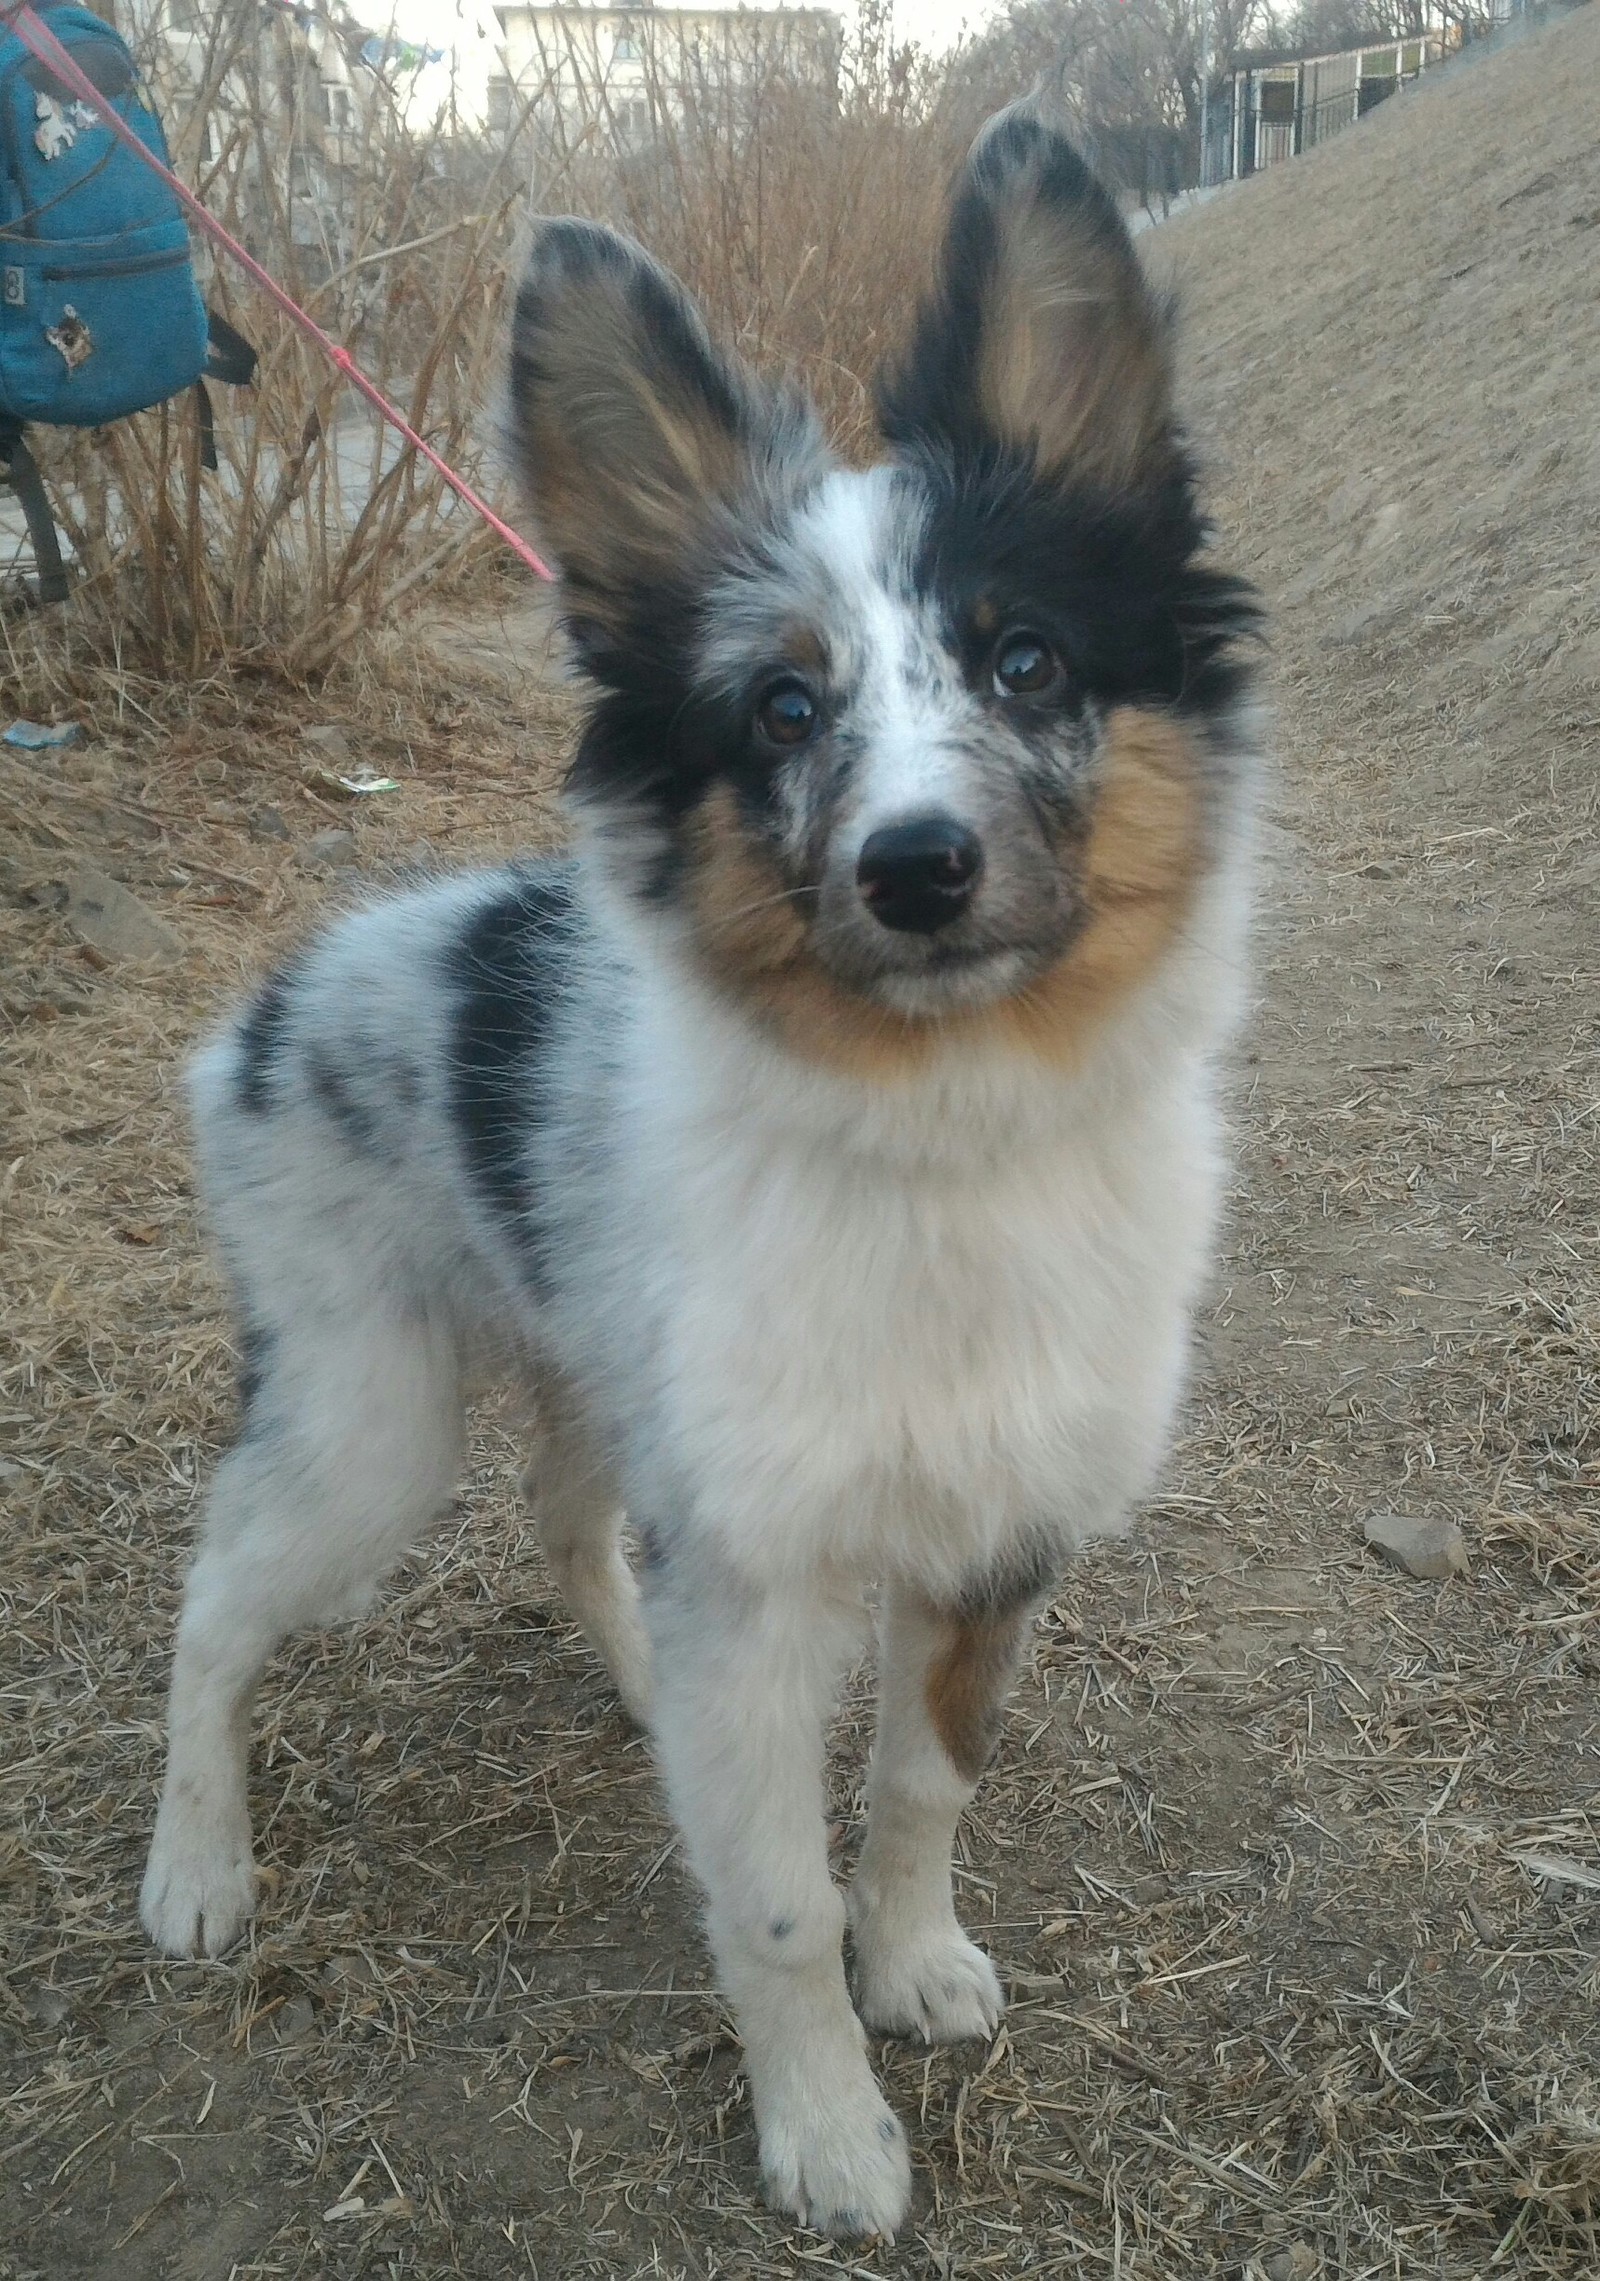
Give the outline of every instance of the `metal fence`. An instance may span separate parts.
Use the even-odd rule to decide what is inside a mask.
[[[1566,13],[1586,0],[1487,0],[1496,15],[1456,21],[1447,31],[1378,43],[1324,57],[1250,62],[1232,70],[1209,91],[1203,135],[1195,137],[1181,187],[1206,188],[1244,177],[1298,155],[1350,127],[1382,103],[1422,78],[1489,54],[1520,39],[1554,15]],[[1152,195],[1164,202],[1173,196],[1169,171],[1132,190],[1148,206]]]
[[[1384,43],[1322,57],[1246,65],[1233,71],[1209,99],[1204,165],[1196,170],[1200,187],[1246,177],[1295,156],[1351,126],[1443,59],[1442,43],[1434,36]]]
[[[1297,100],[1288,116],[1269,116],[1260,109],[1256,90],[1245,87],[1228,91],[1212,116],[1211,164],[1202,180],[1207,184],[1244,177],[1295,156],[1341,132],[1421,76],[1420,71],[1360,81],[1314,101]]]

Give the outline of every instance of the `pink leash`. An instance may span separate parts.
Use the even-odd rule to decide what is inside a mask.
[[[554,582],[554,572],[519,534],[503,520],[403,417],[355,362],[349,352],[326,333],[201,203],[182,181],[151,152],[25,0],[0,9],[0,14],[37,58],[90,107],[117,138],[164,181],[202,229],[221,245],[280,309],[327,356],[346,378],[437,472],[452,490],[483,519],[540,579]]]

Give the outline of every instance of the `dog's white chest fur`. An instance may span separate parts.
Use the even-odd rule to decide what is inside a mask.
[[[718,1030],[710,1014],[691,1043],[675,1018],[643,1060],[629,1211],[650,1220],[653,1429],[671,1444],[672,1474],[694,1485],[691,1524],[745,1571],[800,1574],[821,1559],[908,1575],[944,1589],[1003,1557],[1021,1532],[1049,1533],[1063,1546],[1122,1521],[1160,1455],[1181,1379],[1186,1317],[1213,1229],[1216,1156],[1206,1074],[1193,1053],[1169,1053],[1141,1071],[1130,1064],[1127,1030],[1071,1079],[1017,1056],[877,1085],[799,1071]],[[1150,1043],[1134,1026],[1133,1058]]]

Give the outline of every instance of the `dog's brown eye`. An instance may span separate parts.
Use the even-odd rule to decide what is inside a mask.
[[[1054,653],[1042,639],[1029,633],[1016,633],[1005,636],[994,655],[994,682],[997,693],[1006,696],[1034,696],[1048,692],[1059,679],[1060,668]]]
[[[807,690],[797,682],[784,682],[767,691],[757,710],[756,723],[762,738],[777,747],[794,748],[806,743],[815,732],[819,722],[818,708]]]

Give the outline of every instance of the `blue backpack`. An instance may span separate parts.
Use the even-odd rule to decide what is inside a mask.
[[[94,109],[61,83],[13,31],[0,31],[0,448],[33,535],[43,600],[60,599],[67,590],[57,543],[35,466],[20,433],[24,422],[93,428],[149,407],[210,376],[241,383],[254,377],[254,350],[219,319],[210,318],[196,284],[185,217],[172,190],[114,137]],[[140,93],[134,60],[122,39],[87,8],[35,0],[57,39],[157,158],[169,161],[161,124]],[[206,464],[216,466],[209,407],[202,388],[202,440]]]

